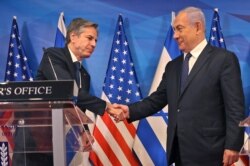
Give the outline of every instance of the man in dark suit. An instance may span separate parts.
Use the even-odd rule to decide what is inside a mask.
[[[239,152],[243,144],[244,130],[238,126],[240,121],[244,119],[244,100],[240,69],[238,60],[235,54],[220,48],[213,47],[206,42],[205,35],[205,18],[203,13],[200,9],[193,7],[189,7],[180,11],[174,21],[173,27],[174,29],[174,36],[183,54],[167,64],[160,84],[155,92],[141,101],[128,106],[115,104],[115,107],[123,109],[124,113],[115,115],[117,121],[127,118],[130,122],[144,118],[153,114],[160,110],[166,105],[168,105],[168,113],[169,119],[167,135],[167,146],[169,165],[175,162],[176,166],[220,166],[218,165],[228,166],[237,161],[239,157]]]
[[[99,115],[103,115],[107,104],[105,101],[98,98],[89,94],[90,84],[90,76],[81,64],[83,59],[89,58],[95,49],[98,35],[98,30],[97,32],[98,25],[96,24],[80,18],[75,18],[67,28],[66,45],[64,48],[54,48],[54,47],[46,49],[45,51],[38,70],[36,78],[38,80],[76,80],[79,88],[79,93],[77,105],[83,110],[87,109]],[[80,70],[79,74],[78,76],[76,70]],[[79,65],[80,69],[77,69],[77,65]]]
[[[98,25],[92,22],[85,20],[81,18],[73,19],[67,29],[66,44],[65,48],[49,48],[45,50],[37,73],[36,80],[76,80],[79,90],[77,101],[76,105],[84,111],[87,109],[99,115],[104,115],[105,110],[112,114],[112,105],[97,97],[93,96],[89,94],[90,84],[90,76],[81,64],[82,60],[85,58],[89,58],[95,49],[98,35]],[[53,165],[53,157],[51,153],[45,154],[38,153],[36,154],[30,154],[14,154],[13,161],[13,165],[37,165],[46,165],[48,166]],[[52,137],[51,134],[43,133],[39,135],[39,130],[41,133],[41,129],[30,129],[25,132],[30,132],[30,134],[34,136],[25,141],[30,143],[33,148],[39,141],[39,145],[43,144],[47,145],[51,144]],[[22,149],[22,145],[18,146],[18,142],[24,142],[19,140],[22,139],[22,131],[20,131],[15,138],[21,138],[16,140],[16,148]],[[94,140],[92,136],[88,135],[87,137],[91,139],[91,141],[85,140],[85,147],[86,149],[90,148],[91,144]],[[46,129],[42,131],[50,131]],[[88,134],[88,132],[84,132],[84,134]]]

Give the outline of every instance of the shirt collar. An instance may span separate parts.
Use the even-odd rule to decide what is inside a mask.
[[[77,59],[75,55],[71,50],[68,46],[68,48],[70,53],[73,63],[78,61],[79,62],[80,62],[81,65],[81,61],[79,61]]]
[[[197,59],[203,50],[206,46],[207,44],[207,40],[205,39],[201,42],[192,50],[189,52],[191,53],[193,57]]]

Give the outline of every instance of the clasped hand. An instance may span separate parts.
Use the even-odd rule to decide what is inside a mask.
[[[128,118],[129,118],[129,109],[127,105],[118,104],[114,103],[116,104],[112,104],[108,103],[106,111],[113,117],[116,122],[119,122],[124,120]]]

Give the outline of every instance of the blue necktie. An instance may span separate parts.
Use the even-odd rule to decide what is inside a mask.
[[[80,70],[81,66],[80,62],[77,61],[75,62],[74,63],[76,70],[75,72],[76,76],[76,82],[79,88],[81,88],[81,86],[80,75],[81,77],[80,73],[81,75]]]
[[[185,83],[187,79],[189,71],[189,60],[192,55],[193,54],[188,53],[185,57],[184,61],[183,62],[182,70],[181,81],[181,93],[183,92]]]

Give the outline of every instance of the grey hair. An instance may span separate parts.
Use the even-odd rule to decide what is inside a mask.
[[[71,43],[70,42],[70,35],[72,32],[76,33],[77,37],[78,36],[84,31],[84,28],[88,27],[92,27],[96,29],[98,32],[98,24],[92,22],[81,18],[76,18],[74,19],[73,19],[67,28],[66,43],[67,44]]]
[[[185,8],[179,12],[179,13],[183,12],[188,14],[187,15],[191,24],[193,25],[198,21],[199,21],[204,25],[204,29],[206,26],[205,17],[203,12],[200,8],[192,7],[189,7]]]

